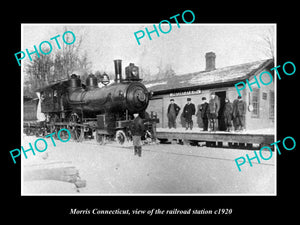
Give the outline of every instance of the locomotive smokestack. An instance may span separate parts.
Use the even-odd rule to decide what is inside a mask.
[[[114,60],[115,70],[115,81],[116,83],[120,83],[122,80],[122,60],[118,59],[116,60]]]

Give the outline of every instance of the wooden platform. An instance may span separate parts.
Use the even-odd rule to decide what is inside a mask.
[[[169,129],[171,130],[157,130],[157,137],[158,139],[171,141],[175,139],[176,140],[188,141],[211,142],[216,142],[237,143],[250,144],[250,145],[254,144],[258,144],[261,146],[268,146],[275,141],[274,134],[245,133],[233,132],[227,132],[217,131],[215,132],[197,131],[194,132],[189,130],[185,132]]]

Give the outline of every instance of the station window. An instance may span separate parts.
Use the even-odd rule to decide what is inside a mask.
[[[253,118],[259,118],[260,104],[260,94],[259,89],[253,89],[252,96],[252,100],[253,110],[251,116]]]
[[[275,106],[275,100],[274,91],[270,91],[270,96],[269,101],[270,99],[269,108],[269,117],[270,119],[274,119],[275,115],[275,110],[274,112]]]

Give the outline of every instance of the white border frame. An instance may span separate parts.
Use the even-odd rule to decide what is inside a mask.
[[[180,194],[156,193],[145,193],[129,194],[125,193],[115,194],[84,194],[80,193],[72,194],[23,194],[23,178],[22,167],[23,169],[22,156],[21,159],[21,196],[277,196],[277,154],[274,154],[275,158],[274,163],[275,161],[275,193],[273,194],[238,193],[236,194],[221,193],[213,194],[215,193],[205,194],[197,194],[193,193],[189,194],[185,193]],[[25,49],[23,37],[23,30],[25,25],[45,25],[62,26],[66,25],[73,26],[97,26],[95,25],[104,26],[111,26],[120,25],[124,26],[129,25],[146,25],[154,25],[147,23],[129,23],[125,24],[115,23],[78,23],[34,23],[36,24],[28,23],[21,23],[21,49]],[[233,25],[238,26],[253,25],[257,26],[274,25],[274,67],[278,66],[277,65],[277,23],[226,23],[222,24],[218,23],[208,23],[200,24],[202,23],[182,24],[181,22],[180,26],[193,26],[197,25],[204,26],[228,26]],[[21,126],[21,146],[23,142],[23,95],[24,87],[23,89],[24,80],[23,67],[23,63],[21,63]],[[277,76],[274,75],[275,79],[274,85],[275,99],[275,143],[277,140]],[[176,23],[172,23],[172,25],[176,25]],[[276,153],[276,150],[273,151]]]

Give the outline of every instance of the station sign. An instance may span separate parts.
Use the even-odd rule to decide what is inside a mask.
[[[170,93],[170,97],[184,96],[189,95],[197,95],[202,93],[202,91],[200,90],[194,90],[192,91],[188,91],[178,92]]]

